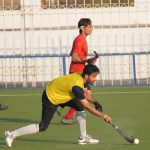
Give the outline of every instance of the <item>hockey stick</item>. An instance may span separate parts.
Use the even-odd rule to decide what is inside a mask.
[[[134,144],[139,144],[139,139],[134,137],[135,136],[129,136],[124,133],[115,123],[112,122],[110,123],[113,128],[124,138],[127,142]],[[102,112],[100,110],[97,111]]]
[[[93,51],[95,55],[96,60],[99,56],[97,52],[95,51]]]
[[[95,55],[94,57],[90,58],[85,61],[86,62],[89,64],[93,64],[95,60],[99,57],[98,53],[95,51],[93,51]]]
[[[112,122],[113,123],[110,123],[113,128],[124,138],[127,142],[131,143],[135,143],[136,145],[135,140],[136,139],[132,136],[130,137],[125,134],[119,127]]]

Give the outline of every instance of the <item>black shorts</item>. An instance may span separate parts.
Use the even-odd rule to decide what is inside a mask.
[[[80,102],[80,100],[75,99],[71,99],[71,100],[63,104],[60,104],[58,105],[64,108],[66,106],[73,108],[77,111],[84,111],[84,108]]]
[[[52,103],[51,102],[48,98],[46,94],[46,92],[44,89],[42,96],[42,112],[41,121],[39,125],[39,131],[45,131],[48,127],[53,117],[53,116],[57,109],[58,105],[55,105]],[[84,108],[80,102],[78,101],[80,100],[74,99],[71,100],[66,103],[62,104],[60,104],[61,107],[65,107],[66,106],[71,107],[77,110],[78,111],[83,111],[84,109]]]
[[[41,121],[39,125],[39,131],[45,131],[48,127],[52,118],[54,114],[57,109],[58,106],[51,103],[46,94],[46,92],[44,89],[42,96],[42,112]]]

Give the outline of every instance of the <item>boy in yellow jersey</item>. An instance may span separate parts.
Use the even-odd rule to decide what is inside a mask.
[[[80,130],[80,136],[78,140],[78,144],[95,144],[99,142],[99,140],[91,138],[86,132],[86,116],[84,110],[84,108],[91,113],[105,120],[106,122],[111,123],[112,121],[111,117],[110,117],[103,113],[98,111],[90,105],[86,98],[84,94],[84,85],[88,83],[93,84],[96,80],[97,75],[99,74],[99,70],[95,65],[91,64],[85,67],[82,74],[76,73],[71,74],[67,75],[57,78],[48,84],[42,95],[42,113],[41,122],[38,124],[33,124],[17,129],[13,131],[6,131],[5,133],[6,137],[5,139],[8,146],[9,147],[11,147],[14,139],[18,137],[23,135],[36,133],[38,132],[45,131],[48,127],[54,114],[56,111],[58,106],[68,106],[73,108],[76,109],[77,113],[76,112],[77,118],[77,122],[79,126]],[[94,104],[94,100],[92,103]]]

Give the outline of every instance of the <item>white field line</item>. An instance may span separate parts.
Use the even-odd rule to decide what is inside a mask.
[[[96,95],[107,94],[145,94],[150,93],[150,91],[136,91],[132,92],[97,92],[91,93]]]
[[[108,94],[149,94],[150,92],[150,91],[137,91],[133,92],[93,92],[91,93],[95,95]],[[19,97],[26,96],[42,96],[42,93],[39,93],[35,94],[10,94],[0,95],[0,97],[16,97],[21,96]]]
[[[15,97],[22,96],[20,97],[25,96],[42,96],[42,92],[41,94],[10,94],[0,95],[0,97]]]

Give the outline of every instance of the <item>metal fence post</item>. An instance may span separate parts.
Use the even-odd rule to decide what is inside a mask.
[[[62,57],[63,65],[63,75],[66,75],[66,60],[65,56]]]
[[[136,82],[136,67],[135,58],[135,54],[132,54],[133,62],[133,79],[134,85],[138,84]]]

